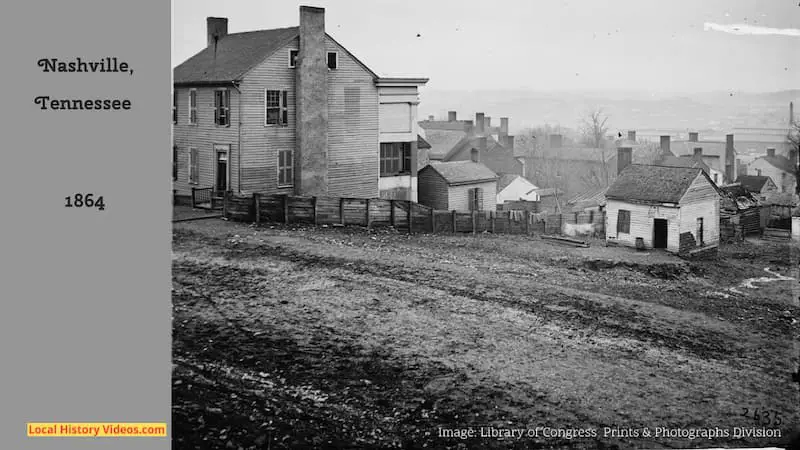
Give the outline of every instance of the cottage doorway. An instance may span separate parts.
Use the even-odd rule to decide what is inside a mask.
[[[228,187],[228,155],[227,151],[217,151],[217,156],[216,179],[215,190],[220,191],[227,191]]]
[[[654,219],[653,234],[653,244],[654,248],[667,248],[668,236],[668,221],[665,219]]]

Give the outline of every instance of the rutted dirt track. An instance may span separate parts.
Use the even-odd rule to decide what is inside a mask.
[[[590,249],[565,248],[523,236],[416,236],[360,230],[257,228],[215,220],[175,224],[173,247],[174,364],[173,432],[175,448],[513,448],[705,447],[727,445],[775,445],[782,439],[651,439],[602,436],[603,428],[704,428],[763,427],[742,414],[744,408],[770,410],[779,414],[784,437],[797,421],[798,386],[790,381],[797,366],[798,308],[791,298],[792,281],[781,281],[729,290],[748,278],[768,276],[767,266],[783,276],[794,276],[788,245],[745,245],[725,250],[726,260],[688,263],[658,252],[647,255],[594,243]],[[598,428],[600,436],[590,439],[540,438],[504,439],[439,437],[439,428]]]

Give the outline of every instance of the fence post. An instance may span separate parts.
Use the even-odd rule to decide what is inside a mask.
[[[492,232],[494,235],[496,231],[496,212],[494,211],[490,211],[491,233]]]
[[[477,212],[478,211],[474,210],[472,212],[472,233],[475,234],[476,234],[477,222]]]
[[[255,220],[256,224],[260,224],[261,220],[260,213],[260,194],[258,193],[253,193],[253,199],[255,214]]]
[[[228,200],[229,194],[226,190],[223,193],[223,217],[227,217],[228,215]]]
[[[408,210],[407,213],[408,228],[408,232],[410,235],[413,231],[413,214],[412,210],[413,206],[413,202],[409,201],[407,201]]]
[[[395,209],[395,202],[394,198],[389,200],[390,204],[390,223],[393,228],[396,228]]]
[[[341,222],[341,223],[344,227],[345,224],[345,210],[344,206],[345,202],[345,197],[341,197],[339,203],[339,211]]]
[[[195,194],[196,189],[197,188],[193,187],[191,189],[191,204],[192,208],[195,208],[196,206],[196,192]]]
[[[366,227],[369,228],[370,226],[370,200],[368,197],[365,202]]]
[[[526,210],[524,214],[525,220],[525,233],[526,235],[530,235],[530,211]]]
[[[512,221],[512,214],[510,210],[508,211],[506,211],[507,217],[507,226],[508,224],[507,230],[508,234],[513,234]]]
[[[316,226],[318,222],[317,215],[317,203],[318,197],[314,196],[313,198],[312,196],[312,204],[313,224]]]
[[[431,228],[431,232],[433,235],[436,231],[435,214],[435,209],[431,207],[430,212]]]
[[[284,223],[287,224],[289,223],[289,195],[287,194],[288,195],[284,195],[283,202],[283,209]]]
[[[452,210],[451,214],[452,220],[452,231],[454,234],[457,233],[457,214],[456,210]]]

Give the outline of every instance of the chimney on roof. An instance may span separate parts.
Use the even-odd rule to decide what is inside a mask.
[[[448,121],[451,122],[455,122],[457,119],[457,115],[456,111],[449,111],[448,114]]]
[[[214,46],[217,42],[228,34],[228,19],[220,17],[207,17],[207,46],[210,47]]]
[[[551,135],[550,136],[550,148],[557,149],[562,147],[562,135],[560,134],[553,134]]]
[[[471,161],[475,163],[479,163],[480,161],[480,152],[478,149],[474,148],[472,148],[471,151]]]
[[[732,182],[735,176],[735,157],[734,138],[734,134],[726,134],[725,161],[725,176],[728,182]]]
[[[697,158],[698,157],[702,158],[702,148],[700,147],[695,147],[693,150],[693,156]]]
[[[668,135],[662,135],[664,136],[660,136],[660,147],[662,155],[668,155],[671,151],[671,137]]]
[[[295,157],[295,195],[316,196],[325,196],[328,192],[328,137],[327,133],[328,123],[328,76],[324,8],[300,6],[299,49],[295,72],[296,82],[296,141],[297,151]],[[346,88],[344,96],[348,96]]]
[[[635,142],[636,140],[636,132],[635,130],[631,130],[627,132],[628,138],[628,140],[632,142]]]
[[[429,115],[428,118],[428,120],[432,122],[432,121],[436,120],[435,119],[434,115]]]
[[[699,134],[698,132],[689,132],[689,142],[698,142]]]
[[[501,117],[500,120],[500,128],[501,132],[505,135],[507,135],[509,131],[509,121],[508,117]]]
[[[506,144],[506,148],[507,148],[512,151],[512,155],[513,155],[515,136],[511,135],[506,135],[506,141],[505,139]]]
[[[774,157],[775,155],[775,150],[777,150],[773,147],[770,147],[766,149],[767,155],[769,157]]]
[[[619,175],[626,167],[632,163],[632,147],[618,147],[617,152],[617,175]]]
[[[480,112],[476,113],[475,124],[475,132],[478,134],[482,134],[484,133],[485,125],[485,120],[484,113]]]

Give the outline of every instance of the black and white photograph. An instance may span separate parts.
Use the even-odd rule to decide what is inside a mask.
[[[173,449],[575,449],[800,448],[800,4],[795,0],[611,0],[496,1],[344,0],[172,0],[172,301],[171,436]]]

